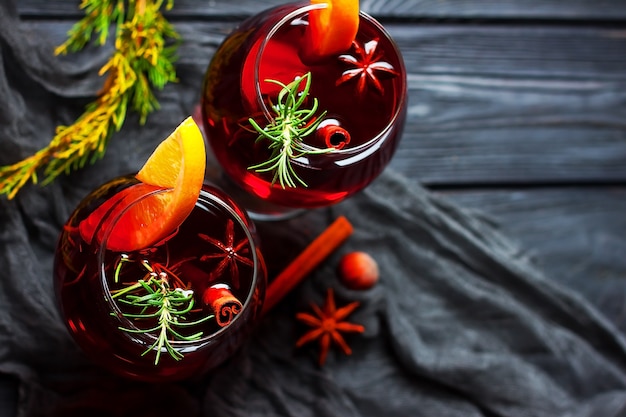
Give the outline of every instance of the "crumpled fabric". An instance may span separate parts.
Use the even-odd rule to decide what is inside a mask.
[[[179,81],[158,94],[163,108],[142,127],[131,114],[122,130],[112,140],[104,158],[45,187],[27,185],[14,200],[0,199],[0,408],[6,415],[15,416],[278,416],[578,417],[626,416],[626,346],[624,337],[604,316],[572,289],[564,288],[533,265],[522,248],[503,235],[492,221],[430,192],[389,169],[366,190],[334,207],[314,210],[289,221],[257,224],[273,276],[337,216],[346,215],[356,230],[350,238],[265,317],[250,340],[232,359],[201,379],[179,383],[144,384],[114,377],[86,359],[67,334],[57,309],[52,286],[52,263],[58,232],[77,203],[93,188],[109,179],[138,169],[158,142],[197,107],[204,69],[225,32],[192,25],[183,27],[178,69]],[[91,47],[79,54],[55,58],[52,45],[37,25],[20,21],[11,1],[0,2],[0,164],[5,165],[26,157],[49,142],[57,125],[72,123],[102,85],[96,71],[106,60],[111,47]],[[295,314],[323,301],[328,287],[334,289],[339,306],[356,300],[362,303],[348,320],[365,326],[365,333],[346,335],[354,354],[347,356],[335,348],[322,368],[317,363],[318,348],[314,343],[295,349],[295,341],[308,329],[295,320]],[[337,278],[336,267],[341,254],[357,250],[367,251],[379,262],[380,283],[363,292],[346,289]]]

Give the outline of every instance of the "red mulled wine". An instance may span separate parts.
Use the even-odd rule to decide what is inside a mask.
[[[106,243],[107,233],[86,236],[81,226],[96,209],[124,191],[140,186],[131,176],[108,182],[85,198],[70,217],[60,237],[54,268],[55,287],[61,310],[70,333],[90,358],[107,369],[123,376],[150,381],[190,378],[199,375],[220,364],[240,346],[260,314],[266,283],[265,269],[257,244],[253,226],[242,211],[227,197],[212,187],[204,186],[193,211],[171,236],[154,246],[135,251],[119,252],[108,249]],[[168,324],[180,337],[176,336],[163,326],[163,315],[158,313],[163,304],[158,291],[174,296],[168,300],[171,310],[182,314]],[[115,223],[115,219],[102,218],[97,227],[108,229]],[[113,206],[106,216],[120,215],[119,207]],[[231,297],[233,304],[220,298],[225,292]],[[223,309],[216,312],[214,306],[220,302]],[[150,304],[159,300],[156,307]],[[128,204],[125,199],[118,204]]]
[[[378,176],[390,160],[399,142],[406,112],[406,73],[401,55],[388,33],[372,18],[361,12],[358,34],[351,48],[341,55],[329,57],[320,62],[308,62],[303,51],[308,12],[300,10],[298,4],[289,4],[268,10],[243,22],[222,44],[213,58],[206,73],[202,100],[203,120],[208,142],[225,173],[238,186],[264,200],[281,206],[309,208],[333,204],[362,189]],[[305,147],[316,150],[333,148],[328,152],[296,155],[289,163],[297,186],[285,186],[276,180],[275,171],[253,169],[273,156],[266,139],[259,139],[259,133],[251,127],[250,117],[261,127],[278,118],[273,108],[280,100],[279,95],[286,85],[304,76],[310,77],[310,89],[302,106],[311,109],[317,100],[316,117],[322,119],[315,131],[304,139]]]

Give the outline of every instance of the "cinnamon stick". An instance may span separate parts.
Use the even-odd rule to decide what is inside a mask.
[[[350,222],[344,216],[340,216],[332,223],[303,250],[275,279],[268,287],[265,302],[263,308],[263,313],[267,313],[276,304],[304,278],[345,241],[353,233],[353,228]]]
[[[216,284],[204,290],[203,299],[204,303],[210,306],[214,313],[217,324],[221,327],[229,325],[232,321],[242,310],[242,304],[232,293],[229,286],[225,284]]]

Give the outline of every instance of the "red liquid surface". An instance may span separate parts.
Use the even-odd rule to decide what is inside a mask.
[[[116,373],[141,380],[181,379],[199,375],[218,365],[235,351],[244,340],[260,311],[265,288],[265,270],[256,246],[252,247],[244,229],[230,211],[206,195],[215,191],[209,188],[204,189],[194,210],[172,237],[162,244],[142,251],[123,253],[106,250],[99,256],[99,243],[83,241],[76,227],[101,203],[129,184],[128,180],[117,180],[96,191],[81,203],[68,222],[60,238],[54,268],[55,287],[63,316],[74,339],[95,362]],[[194,291],[195,308],[185,317],[191,322],[214,313],[202,300],[202,295],[208,287],[217,284],[227,284],[235,295],[245,306],[239,316],[228,327],[220,328],[214,318],[185,329],[178,329],[184,336],[203,331],[201,340],[190,342],[173,342],[173,346],[185,356],[177,362],[165,350],[161,354],[158,365],[154,364],[156,351],[144,352],[154,341],[155,334],[141,336],[123,331],[118,327],[148,329],[157,325],[156,320],[124,320],[119,313],[134,313],[130,307],[117,303],[117,311],[105,295],[107,289],[114,291],[142,279],[149,279],[149,271],[144,264],[148,264],[154,271],[167,270],[169,284]],[[258,259],[256,266],[243,262],[236,262],[236,269],[229,263],[220,274],[212,274],[224,259],[224,252],[215,245],[215,241],[240,244],[238,253],[247,259]],[[115,269],[123,258],[131,261],[123,262],[118,274],[118,283],[114,282]],[[232,223],[232,230],[227,228],[228,221]]]
[[[242,128],[251,116],[262,126],[267,123],[255,92],[255,60],[262,41],[274,23],[294,9],[293,4],[272,9],[246,22],[221,45],[206,73],[203,100],[204,125],[208,140],[219,162],[230,178],[247,191],[276,204],[292,207],[314,207],[330,205],[362,189],[380,174],[391,158],[399,141],[404,121],[406,77],[402,59],[393,44],[381,30],[379,25],[362,16],[356,41],[362,49],[370,41],[378,41],[370,62],[388,63],[396,74],[371,69],[382,89],[377,89],[371,81],[366,79],[363,88],[359,88],[359,75],[338,84],[345,72],[359,67],[332,56],[317,64],[305,64],[300,58],[306,18],[296,18],[276,32],[263,50],[260,68],[261,91],[266,104],[275,103],[281,87],[262,80],[271,79],[287,84],[310,71],[312,81],[309,97],[319,99],[319,112],[326,110],[325,121],[345,128],[351,136],[350,142],[340,151],[334,151],[328,154],[307,156],[292,163],[298,176],[306,183],[308,187],[282,188],[279,183],[272,184],[273,173],[258,173],[248,167],[270,159],[266,141],[255,142],[257,134]],[[318,135],[310,135],[304,140],[309,146],[320,148],[328,147]],[[354,47],[345,52],[364,62]],[[311,100],[303,108],[311,108]]]

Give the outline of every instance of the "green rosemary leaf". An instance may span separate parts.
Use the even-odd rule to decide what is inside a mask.
[[[202,336],[203,332],[199,331],[189,335],[182,334],[179,329],[192,327],[214,318],[214,315],[209,315],[194,321],[188,321],[187,315],[192,311],[195,303],[194,291],[177,287],[171,288],[169,281],[170,276],[176,276],[167,268],[161,265],[151,265],[146,259],[139,262],[149,274],[149,280],[141,279],[123,289],[116,291],[113,296],[122,311],[122,315],[138,324],[137,328],[119,327],[121,331],[137,334],[154,334],[156,338],[155,342],[143,352],[142,356],[154,350],[155,354],[155,366],[159,363],[162,351],[165,350],[174,360],[181,360],[184,356],[173,347],[172,342],[177,340],[188,341],[196,340]],[[135,261],[127,258],[122,258],[117,262],[116,269],[118,277],[121,276],[123,266]],[[143,328],[138,325],[146,320],[151,324],[149,328]],[[132,311],[124,312],[126,306],[130,307]]]
[[[139,280],[138,283],[144,290],[151,294],[157,293],[156,292],[156,291],[151,285],[157,280],[153,277],[152,277],[147,281],[143,280]]]
[[[140,305],[153,305],[155,298],[161,298],[161,295],[157,293],[152,292],[148,294],[143,296],[138,296],[130,295],[129,294],[128,299],[132,301],[133,304]]]
[[[315,149],[304,144],[303,139],[316,131],[325,116],[326,112],[316,115],[319,104],[317,99],[313,97],[311,109],[301,109],[309,94],[311,83],[311,73],[306,74],[287,84],[271,79],[265,81],[282,86],[276,101],[270,108],[276,113],[275,118],[263,128],[252,118],[248,120],[252,129],[257,134],[256,143],[265,140],[269,141],[268,150],[272,151],[268,160],[248,167],[258,173],[273,172],[272,185],[278,182],[282,188],[288,187],[295,188],[298,184],[307,187],[307,185],[297,174],[293,164],[295,160],[303,156],[331,152],[334,148]]]
[[[215,316],[213,315],[209,315],[197,320],[190,322],[179,322],[177,323],[177,327],[192,327],[207,321],[215,318]]]
[[[198,335],[195,339],[191,338],[188,338],[191,336],[186,336],[182,335],[175,330],[169,327],[168,332],[172,335],[178,340],[186,341],[190,341],[197,340],[197,338],[201,337],[202,333],[203,332],[199,332],[199,337]]]
[[[179,315],[183,315],[188,313],[192,310],[193,306],[193,299],[189,300],[188,301],[188,305],[183,308],[184,309],[179,310],[175,309],[176,308],[170,307],[170,309],[171,313],[178,316]]]
[[[114,282],[119,282],[119,274],[120,274],[123,263],[128,262],[130,261],[127,255],[123,254],[120,258],[116,266],[114,273]]]

